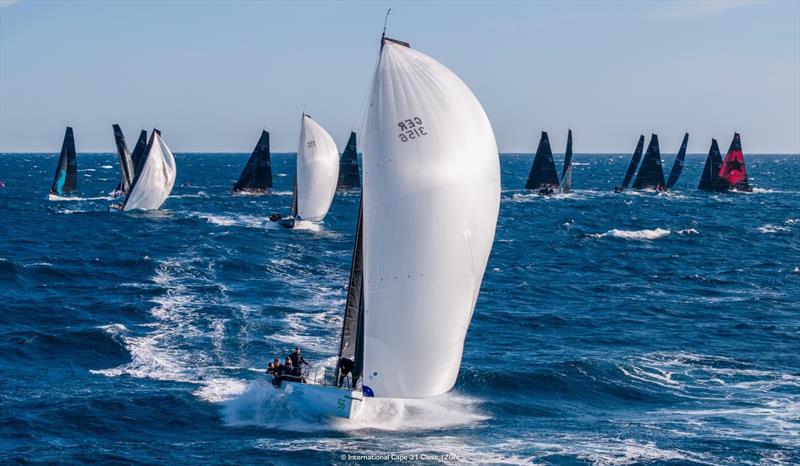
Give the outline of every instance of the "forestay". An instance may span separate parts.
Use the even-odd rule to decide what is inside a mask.
[[[144,157],[141,162],[141,167],[134,179],[130,192],[123,206],[123,210],[127,211],[134,210],[149,210],[158,209],[166,199],[172,190],[176,175],[176,169],[174,157],[170,150],[161,137],[159,130],[153,130]]]
[[[337,185],[339,165],[339,153],[334,141],[327,131],[307,115],[303,113],[297,158],[296,179],[296,214],[298,219],[312,221],[322,221],[329,210]]]
[[[363,213],[365,326],[364,333],[364,394],[378,397],[419,398],[434,396],[448,391],[454,384],[459,370],[465,337],[472,316],[494,236],[500,200],[500,176],[498,151],[491,125],[480,103],[460,78],[442,64],[400,42],[384,39],[371,93],[366,129],[363,162]]]

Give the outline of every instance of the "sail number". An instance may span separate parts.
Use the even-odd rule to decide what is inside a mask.
[[[344,410],[346,406],[345,400],[340,398],[338,401],[338,408],[342,410]]]
[[[400,128],[400,132],[398,136],[402,143],[404,142],[424,136],[428,134],[424,126],[421,117],[415,117],[404,120],[398,123],[398,127]]]
[[[307,141],[306,146],[307,144],[307,148],[312,148],[316,146],[316,141],[312,139],[312,140]]]

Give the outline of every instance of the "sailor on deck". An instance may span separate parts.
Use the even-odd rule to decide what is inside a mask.
[[[294,367],[301,369],[303,365],[311,365],[301,356],[301,351],[299,347],[295,347],[294,352],[289,354],[286,359],[290,359]]]

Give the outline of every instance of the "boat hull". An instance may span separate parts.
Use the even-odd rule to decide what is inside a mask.
[[[359,412],[363,403],[363,394],[359,391],[354,391],[330,386],[326,386],[289,382],[282,383],[282,390],[287,394],[293,397],[297,397],[305,406],[319,414],[326,416],[346,418],[351,418]]]

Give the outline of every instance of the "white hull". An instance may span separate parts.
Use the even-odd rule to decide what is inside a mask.
[[[363,403],[363,394],[359,391],[352,391],[347,389],[330,386],[323,386],[319,385],[288,382],[283,382],[282,387],[284,392],[294,397],[299,397],[304,405],[321,415],[345,418],[351,418],[359,412]]]

